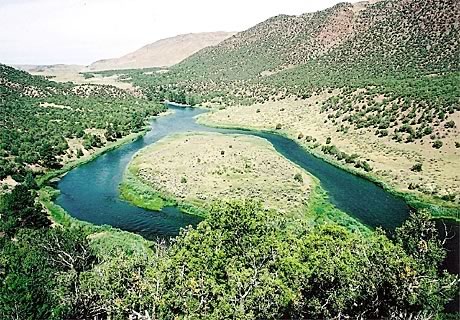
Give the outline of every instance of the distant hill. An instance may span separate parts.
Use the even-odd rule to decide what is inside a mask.
[[[13,65],[14,68],[33,74],[48,75],[52,75],[58,73],[71,72],[75,72],[77,73],[85,69],[85,66],[81,65],[53,64],[55,65]]]
[[[207,33],[194,33],[186,34],[160,40],[145,46],[134,52],[128,54],[119,58],[101,60],[92,64],[87,68],[91,71],[118,70],[123,69],[136,69],[154,67],[168,67],[180,62],[191,55],[206,47],[216,45],[235,34],[234,32],[209,32]]]

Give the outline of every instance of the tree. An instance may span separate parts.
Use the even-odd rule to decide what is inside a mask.
[[[31,191],[24,185],[17,185],[11,192],[4,195],[1,200],[0,213],[0,230],[5,233],[9,237],[13,237],[18,230],[22,228],[26,228],[39,229],[48,227],[50,224],[47,214],[43,211],[39,204],[35,204],[35,192]]]
[[[116,136],[116,134],[112,126],[110,125],[108,125],[104,134],[105,137],[107,141],[112,141]]]
[[[52,168],[59,168],[60,166],[56,158],[56,153],[53,147],[49,143],[45,143],[41,148],[39,154],[40,152],[40,155],[43,160],[43,164],[45,167]]]
[[[38,186],[36,182],[32,173],[33,172],[28,171],[25,178],[24,183],[24,184],[29,190],[38,189]]]
[[[303,178],[301,173],[296,173],[294,176],[294,180],[300,183],[304,182],[303,181]]]
[[[53,307],[57,302],[52,297],[51,293],[55,287],[54,276],[54,270],[50,265],[47,257],[40,248],[36,246],[36,240],[37,233],[33,231],[21,231],[14,241],[4,241],[0,248],[0,313],[3,319],[59,319],[53,316]]]
[[[439,140],[435,140],[432,146],[432,147],[436,149],[440,149],[443,145],[443,142]]]
[[[429,268],[439,265],[445,257],[445,252],[442,246],[442,241],[439,237],[435,223],[430,220],[430,216],[428,212],[424,210],[417,212],[412,212],[408,220],[400,227],[396,229],[396,240],[405,250],[408,254],[412,256],[417,260],[425,265]]]

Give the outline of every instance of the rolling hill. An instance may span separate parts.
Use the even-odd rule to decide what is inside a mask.
[[[207,33],[194,33],[186,34],[160,40],[145,46],[133,52],[119,58],[101,60],[94,63],[87,67],[91,71],[116,70],[123,69],[135,69],[155,67],[168,67],[180,62],[191,55],[206,47],[216,45],[235,34],[232,32],[209,32]]]

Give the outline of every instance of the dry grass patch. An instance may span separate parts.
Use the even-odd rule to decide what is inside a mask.
[[[225,200],[239,198],[254,198],[262,201],[265,207],[276,209],[282,212],[292,212],[302,210],[307,203],[313,179],[302,169],[277,153],[271,144],[263,139],[255,137],[242,135],[226,135],[214,133],[194,133],[175,135],[164,139],[150,147],[143,150],[134,157],[128,169],[144,184],[148,186],[155,192],[177,199],[182,202],[203,206],[213,200]]]

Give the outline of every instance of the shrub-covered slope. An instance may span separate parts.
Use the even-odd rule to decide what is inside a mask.
[[[137,99],[120,89],[110,86],[59,84],[4,65],[0,65],[0,143],[1,147],[0,162],[0,180],[11,174],[18,181],[25,174],[24,168],[39,170],[58,167],[70,159],[82,156],[94,148],[101,147],[107,142],[140,130],[144,125],[144,118],[157,114],[164,107],[143,99]]]

